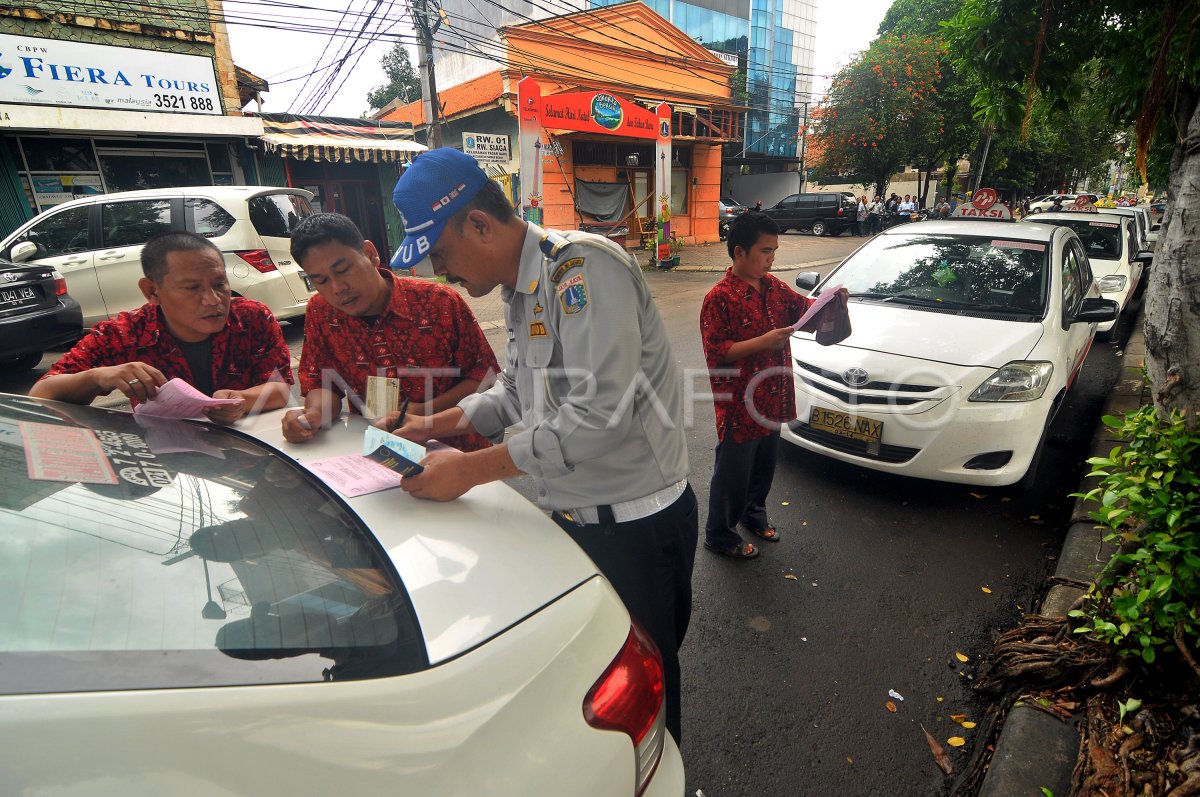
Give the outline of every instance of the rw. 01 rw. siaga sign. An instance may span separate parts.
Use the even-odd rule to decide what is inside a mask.
[[[212,58],[121,47],[106,46],[6,34],[0,34],[0,102],[123,110],[223,115]]]

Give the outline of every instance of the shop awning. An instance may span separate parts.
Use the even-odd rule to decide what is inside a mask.
[[[265,132],[260,136],[267,151],[298,160],[341,162],[407,162],[428,147],[413,141],[412,125],[392,122],[334,117],[298,116],[287,114],[261,114]]]

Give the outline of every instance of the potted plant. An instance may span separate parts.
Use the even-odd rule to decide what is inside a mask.
[[[663,269],[676,267],[680,264],[683,242],[677,237],[672,234],[669,240],[670,254],[669,259],[661,260],[658,261],[658,267]]]

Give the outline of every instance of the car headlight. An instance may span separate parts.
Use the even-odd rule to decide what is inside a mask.
[[[1101,292],[1119,292],[1124,290],[1127,280],[1126,275],[1113,274],[1101,278],[1098,282],[1098,286]]]
[[[998,370],[981,384],[969,397],[970,402],[1015,402],[1036,400],[1044,394],[1053,371],[1053,364],[1049,362],[1035,361],[1013,361]]]

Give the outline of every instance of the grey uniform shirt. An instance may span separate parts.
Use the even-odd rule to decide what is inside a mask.
[[[523,247],[515,291],[502,287],[508,333],[507,360],[503,373],[490,390],[467,397],[459,403],[477,431],[499,442],[505,429],[521,420],[525,428],[508,438],[508,450],[516,466],[536,479],[539,505],[549,510],[569,510],[642,498],[685,479],[689,468],[682,418],[682,386],[662,320],[636,263],[619,247],[601,236],[578,232],[553,233],[529,223]]]

